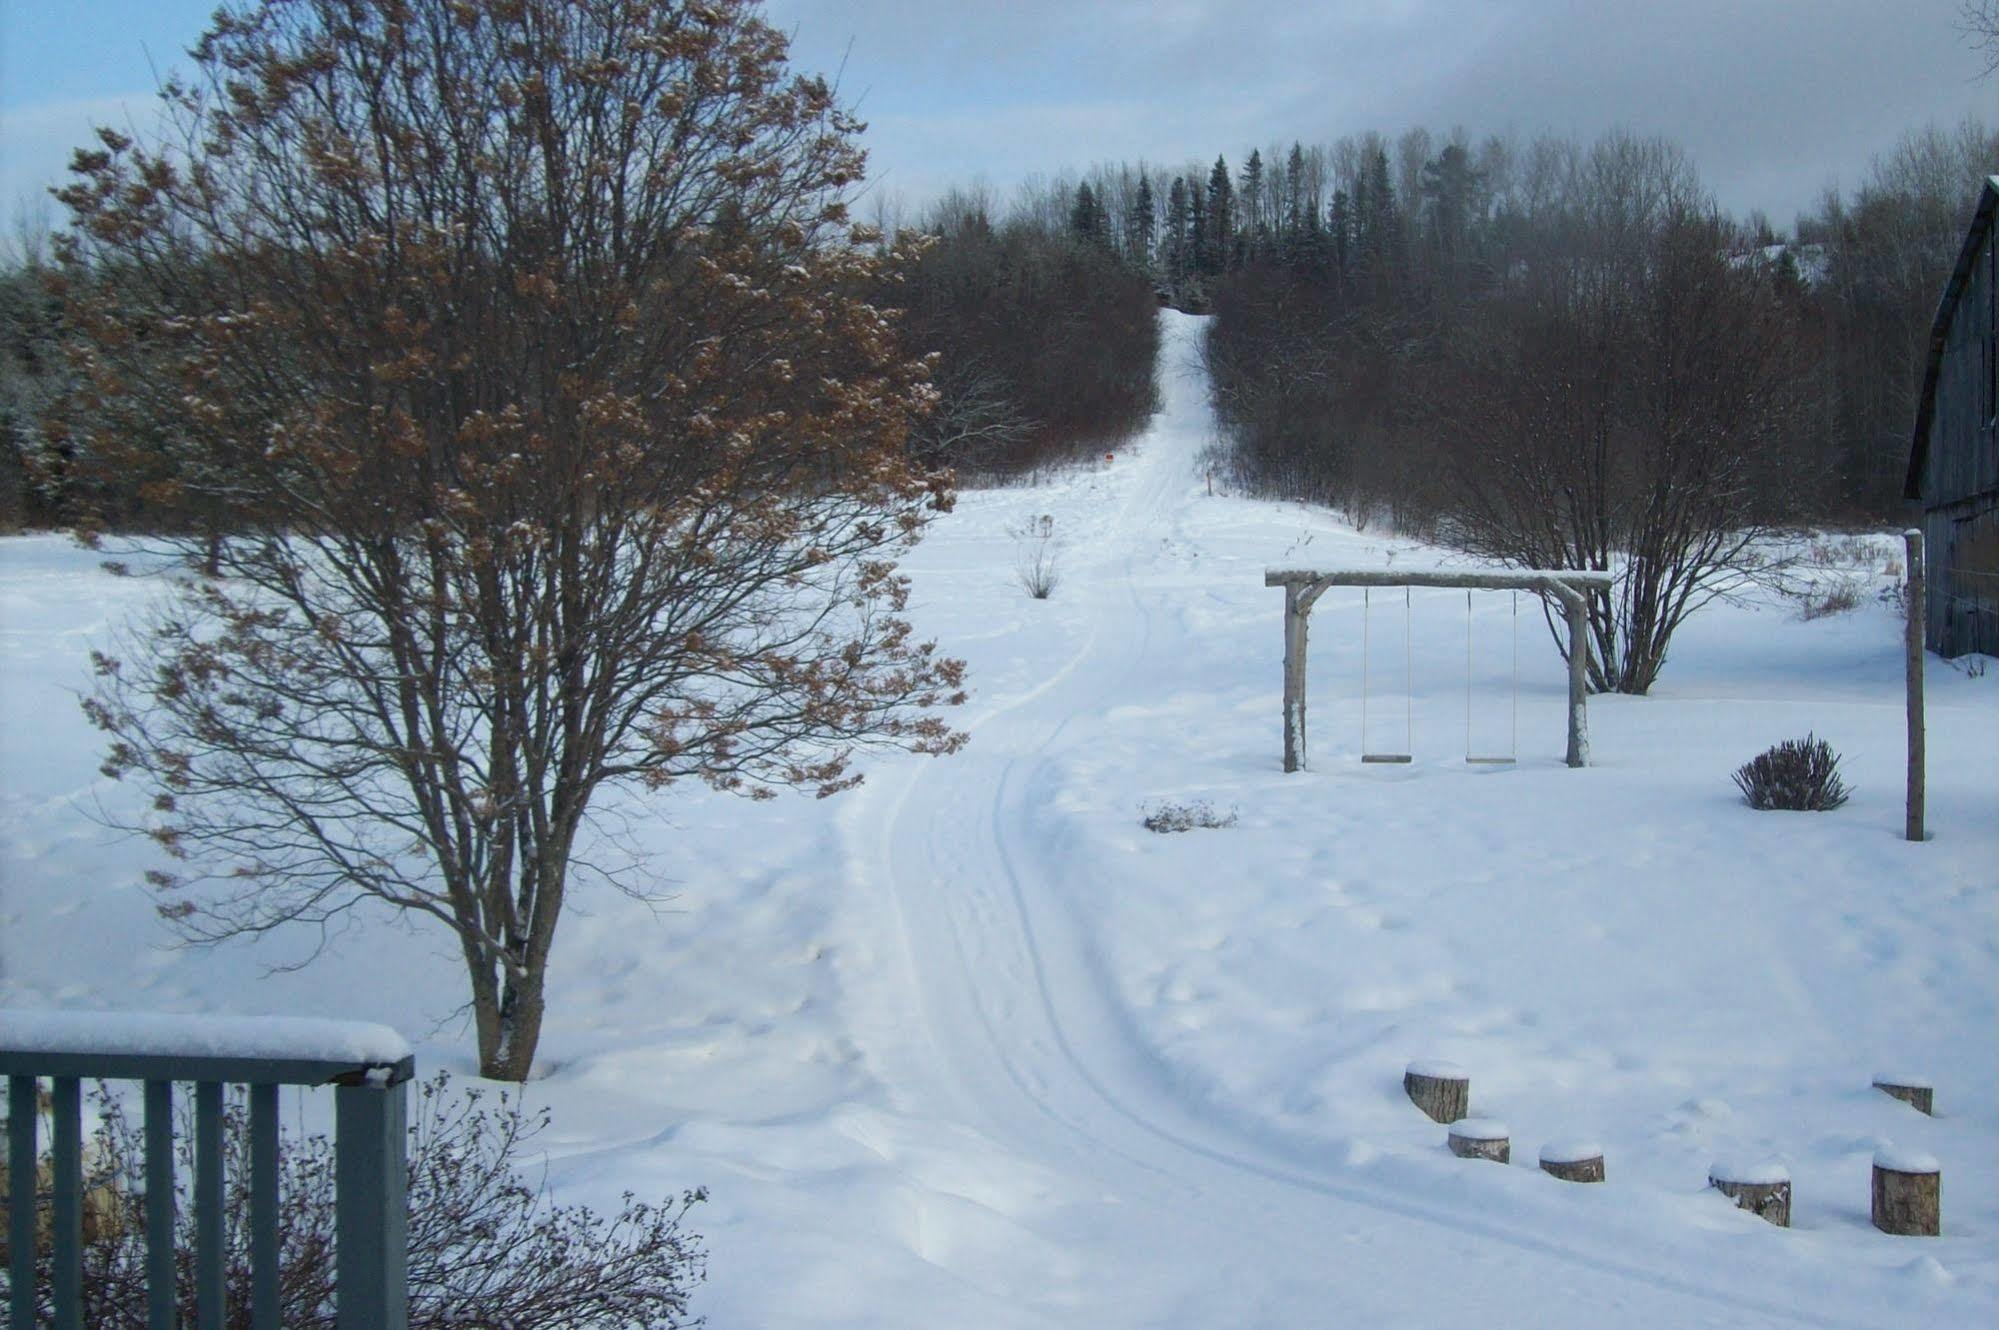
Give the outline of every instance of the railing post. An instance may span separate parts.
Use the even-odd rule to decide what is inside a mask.
[[[81,1126],[81,1085],[77,1077],[57,1077],[52,1080],[52,1200],[51,1265],[54,1330],[82,1330],[81,1289],[83,1184]]]
[[[37,1152],[38,1080],[35,1076],[15,1075],[9,1076],[9,1231],[10,1323],[18,1328],[34,1325],[36,1305]]]
[[[336,1087],[336,1293],[338,1330],[407,1330],[406,1161],[407,1082],[390,1085],[343,1084]]]
[[[148,1330],[176,1330],[175,1200],[172,1103],[172,1081],[152,1079],[145,1082],[144,1113],[148,1314]]]
[[[226,1298],[223,1133],[223,1086],[220,1082],[205,1081],[195,1084],[195,1143],[194,1188],[196,1316],[198,1330],[223,1330]]]
[[[279,1162],[278,1085],[258,1084],[249,1088],[251,1248],[251,1330],[280,1330],[279,1229]]]

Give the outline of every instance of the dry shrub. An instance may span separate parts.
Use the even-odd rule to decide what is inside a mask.
[[[1781,742],[1736,770],[1733,778],[1750,807],[1763,810],[1829,811],[1846,803],[1849,793],[1837,771],[1839,756],[1823,741],[1810,734],[1804,739]]]

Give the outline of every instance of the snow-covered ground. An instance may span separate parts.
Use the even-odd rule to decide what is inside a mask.
[[[1714,607],[1687,626],[1653,697],[1592,699],[1593,768],[1563,767],[1563,671],[1534,604],[1520,605],[1517,766],[1466,766],[1466,595],[1416,593],[1376,593],[1370,625],[1370,746],[1414,749],[1409,766],[1360,765],[1361,592],[1329,592],[1313,615],[1310,772],[1279,770],[1280,594],[1261,585],[1267,564],[1434,565],[1441,554],[1301,507],[1208,494],[1199,460],[1211,429],[1193,352],[1201,321],[1167,312],[1162,414],[1116,461],[1039,488],[968,494],[912,558],[919,624],[972,664],[971,745],[955,758],[880,760],[853,795],[758,804],[687,790],[640,808],[653,878],[678,894],[666,913],[608,894],[577,900],[563,922],[536,1101],[555,1109],[551,1181],[569,1199],[707,1185],[711,1278],[697,1303],[717,1327],[1073,1327],[1999,1325],[1999,865],[1999,682],[1930,662],[1930,844],[1903,843],[1899,629],[1881,603],[1806,623],[1781,600]],[[195,952],[170,949],[139,876],[148,855],[91,818],[135,796],[96,775],[96,744],[74,706],[87,648],[147,593],[56,538],[0,541],[0,1004],[346,1016],[392,1024],[417,1043],[419,1068],[469,1068],[456,960],[436,931],[370,916],[337,933]],[[1833,815],[1751,813],[1728,774],[1768,744],[1812,730],[1834,743],[1855,796]],[[1474,1112],[1512,1128],[1512,1166],[1458,1160],[1400,1090],[1404,1063],[1447,1058],[1470,1071]],[[1869,1162],[1886,1145],[1942,1161],[1943,1238],[1888,1238],[1868,1224]],[[1473,597],[1472,746],[1509,748],[1512,598]],[[1796,1181],[1793,1229],[1770,1228],[1704,1186],[1719,1158],[1776,1159]],[[1062,582],[1047,602],[1021,593],[1014,530],[1051,515]],[[1544,1142],[1600,1141],[1609,1181],[1578,1187],[1536,1171]],[[1936,1080],[1934,1120],[1868,1088],[1872,1072],[1912,1067]],[[1156,836],[1139,821],[1164,802],[1237,813],[1233,827]],[[1869,592],[1890,582],[1882,545],[1856,549]],[[325,942],[309,968],[272,971]]]

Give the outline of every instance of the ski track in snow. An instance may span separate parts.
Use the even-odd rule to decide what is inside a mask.
[[[1751,1287],[1710,1288],[1581,1244],[1559,1244],[1417,1201],[1388,1188],[1356,1185],[1273,1156],[1216,1120],[1196,1117],[1123,1014],[1117,995],[1045,885],[1052,878],[1029,861],[1035,837],[1029,800],[1077,716],[1109,709],[1152,645],[1160,541],[1150,532],[1180,529],[1185,502],[1200,485],[1195,457],[1211,435],[1204,386],[1194,375],[1193,320],[1170,322],[1165,353],[1182,371],[1162,376],[1165,402],[1161,417],[1122,467],[1117,517],[1091,541],[1084,576],[1065,569],[1062,590],[1088,589],[1090,634],[1057,674],[971,723],[974,748],[994,742],[1008,751],[996,774],[978,761],[924,766],[903,777],[897,798],[879,816],[878,861],[894,894],[929,1031],[926,1054],[943,1059],[984,1128],[1026,1155],[1062,1154],[1063,1166],[1085,1168],[1105,1188],[1163,1212],[1207,1215],[1180,1235],[1187,1263],[1211,1260],[1216,1249],[1285,1250],[1306,1265],[1316,1260],[1312,1209],[1331,1202],[1430,1227],[1437,1268],[1401,1272],[1411,1285],[1428,1289],[1450,1282],[1467,1258],[1451,1235],[1499,1245],[1591,1275],[1638,1283],[1728,1318],[1859,1328],[1867,1322],[1768,1301]],[[939,1033],[975,1024],[984,1038],[969,1047]],[[990,840],[991,857],[952,853],[953,843]],[[1032,705],[1026,735],[995,730]],[[1078,1043],[1112,1059],[1094,1066]]]

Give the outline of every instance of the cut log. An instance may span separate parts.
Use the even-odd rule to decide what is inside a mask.
[[[1940,1235],[1940,1165],[1932,1155],[1885,1148],[1876,1151],[1873,1162],[1871,1215],[1874,1226],[1886,1233],[1898,1235],[1936,1236]]]
[[[1449,1128],[1448,1147],[1457,1157],[1484,1159],[1504,1164],[1510,1161],[1510,1134],[1505,1124],[1489,1119],[1471,1119],[1467,1118],[1454,1123]]]
[[[1542,1170],[1562,1180],[1581,1183],[1595,1183],[1605,1181],[1604,1153],[1601,1146],[1591,1142],[1561,1142],[1543,1145],[1539,1153],[1539,1162]]]
[[[1742,1163],[1724,1160],[1712,1166],[1709,1175],[1710,1185],[1733,1199],[1738,1208],[1749,1211],[1777,1226],[1789,1228],[1792,1202],[1792,1185],[1788,1172],[1783,1165],[1772,1162]]]
[[[1404,1088],[1412,1102],[1436,1122],[1448,1124],[1466,1118],[1469,1110],[1469,1082],[1467,1073],[1456,1064],[1440,1060],[1425,1059],[1410,1062],[1405,1071]]]
[[[1909,1104],[1926,1115],[1933,1115],[1933,1087],[1927,1078],[1903,1074],[1887,1074],[1877,1074],[1872,1081],[1873,1086],[1888,1095]]]

